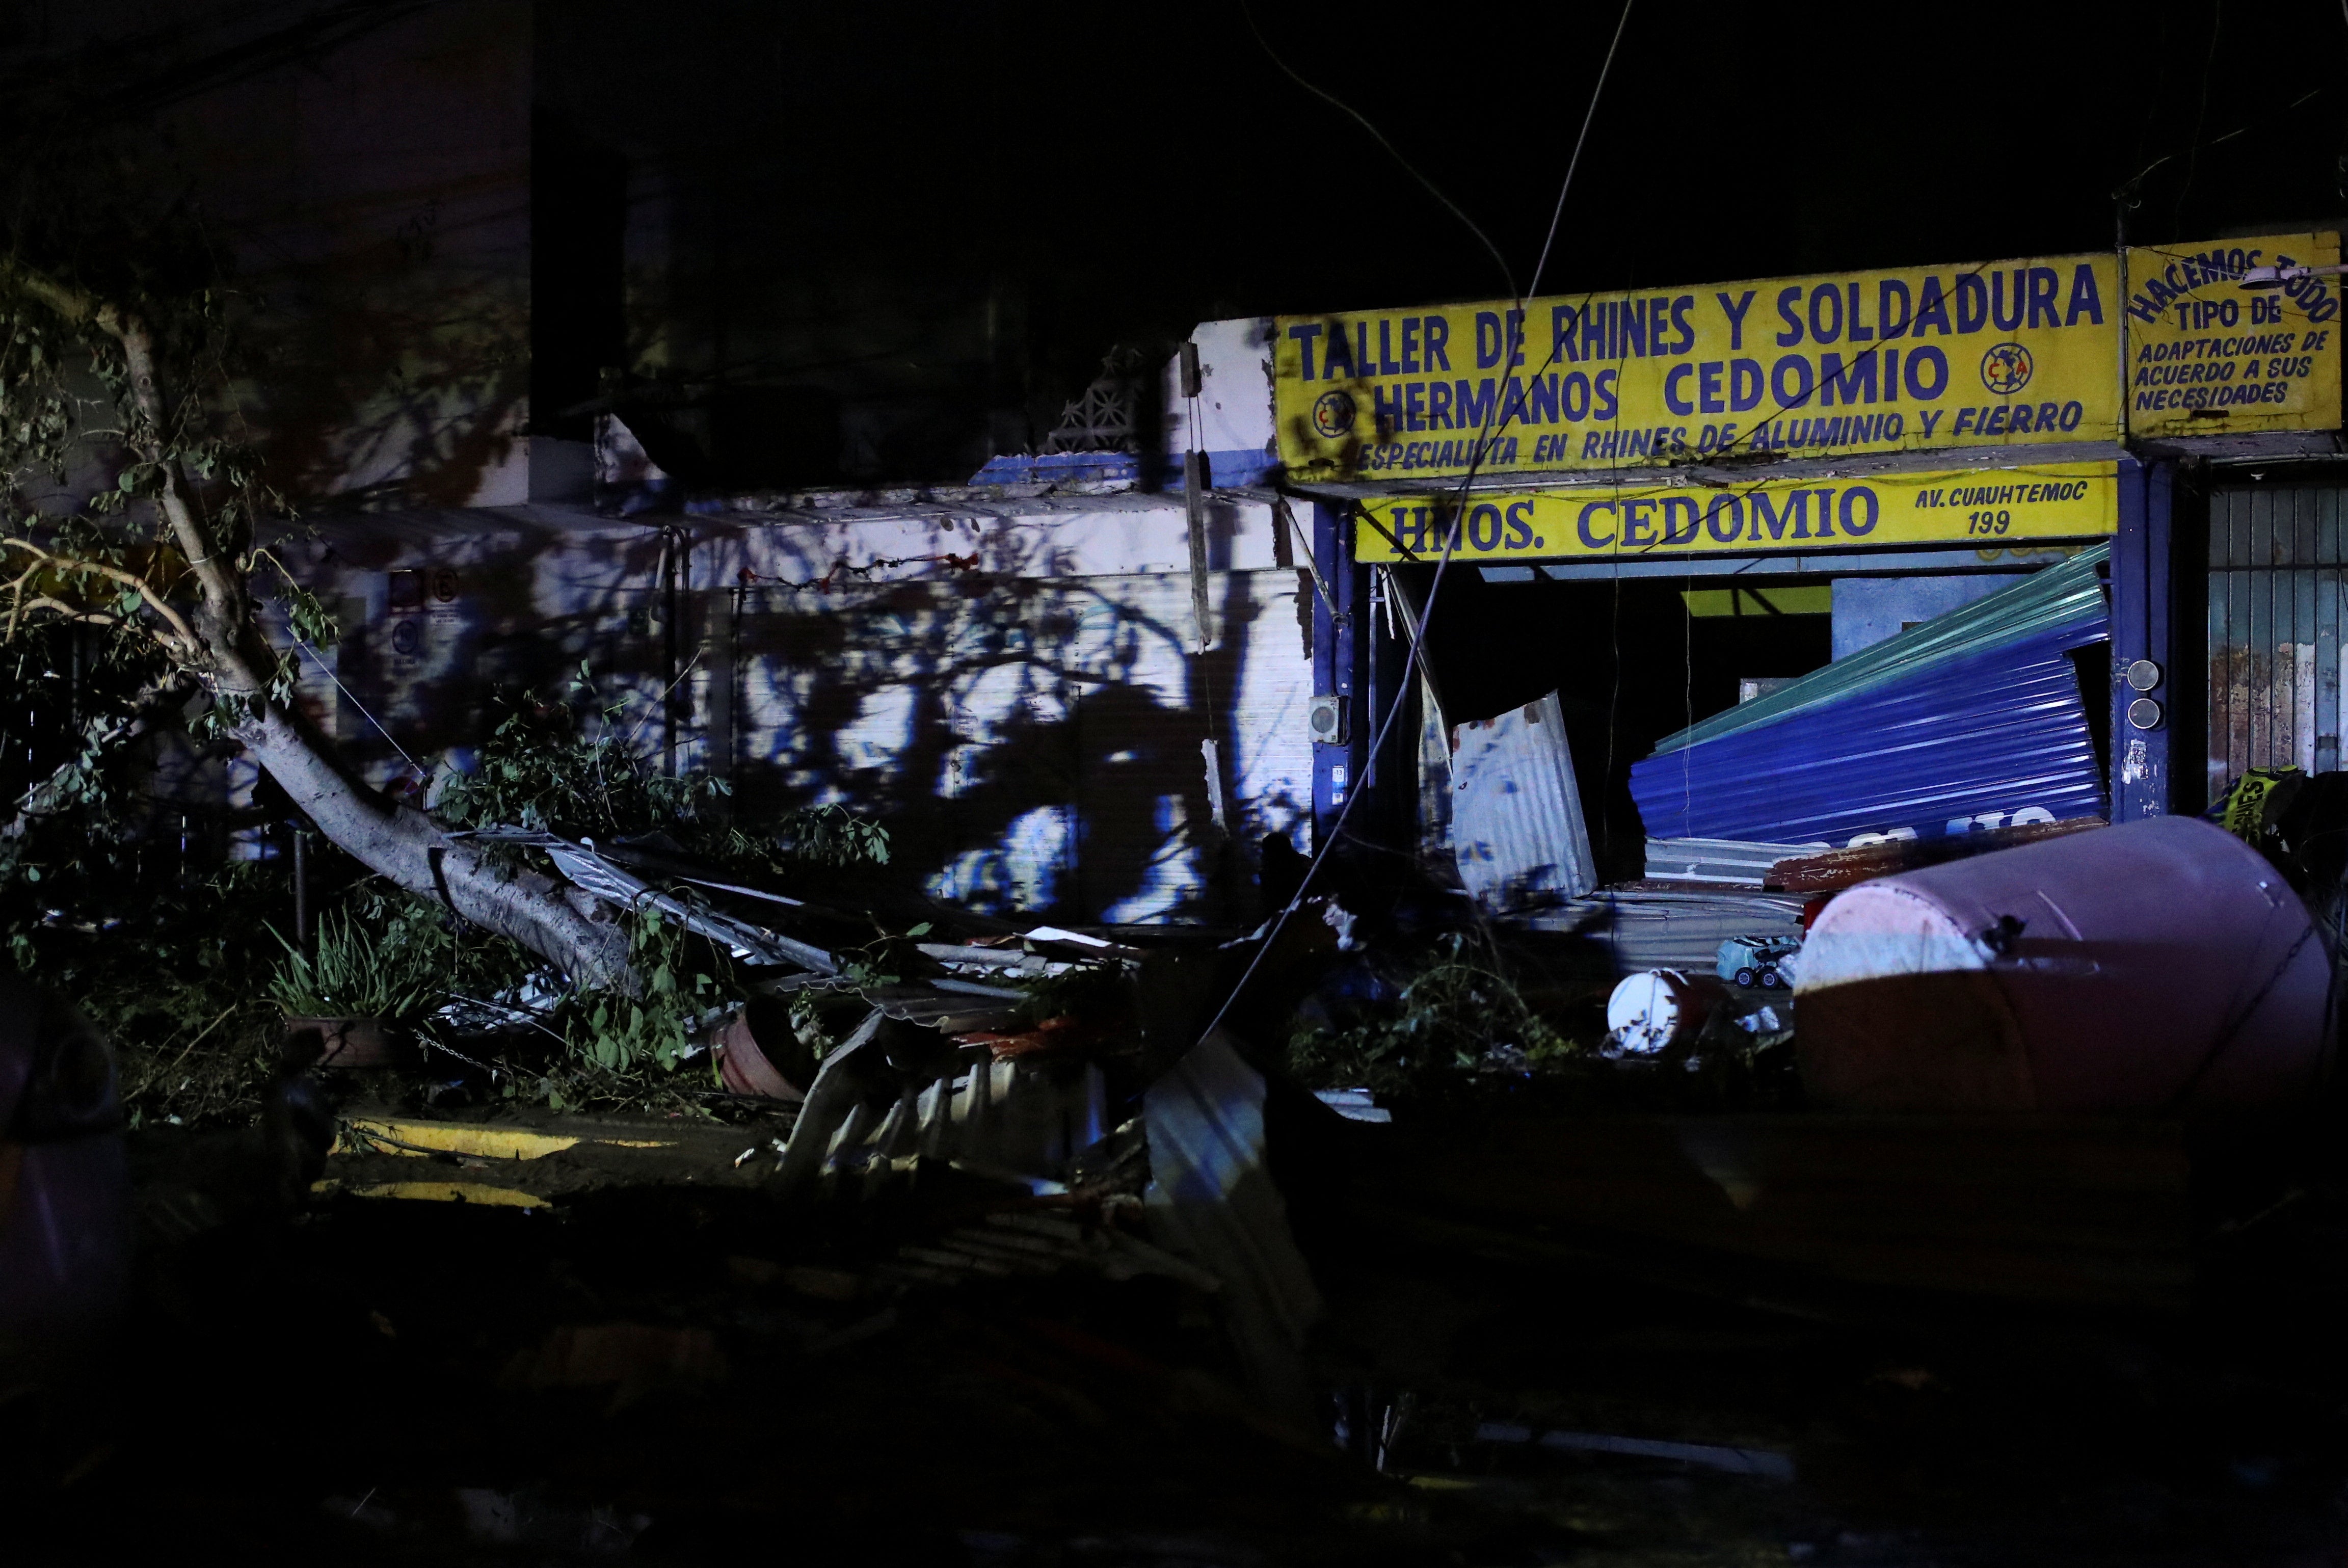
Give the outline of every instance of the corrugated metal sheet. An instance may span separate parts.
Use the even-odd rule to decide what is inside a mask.
[[[1759,889],[1772,868],[1780,861],[1802,858],[1828,848],[1825,843],[1781,844],[1716,839],[1648,840],[1644,850],[1645,881],[1722,883]]]
[[[2108,638],[2108,603],[2101,574],[2109,559],[2109,546],[2096,546],[2005,589],[1911,628],[1766,696],[1743,703],[1657,742],[1655,755],[1776,723],[1812,709],[1838,706],[1856,696],[1904,679],[1948,662],[2005,647],[2040,644],[2065,649]]]
[[[1193,1260],[1220,1280],[1223,1320],[1258,1398],[1285,1418],[1310,1414],[1312,1398],[1298,1354],[1307,1331],[1323,1312],[1323,1301],[1288,1223],[1285,1202],[1266,1164],[1264,1079],[1241,1056],[1227,1035],[1218,1029],[1205,1037],[1147,1089],[1143,1098],[1151,1181],[1145,1193],[1145,1211],[1159,1244]]]
[[[1673,737],[1632,769],[1632,789],[1648,833],[1658,838],[1708,837],[1848,842],[1876,835],[1932,836],[1985,827],[2106,814],[2105,780],[2071,650],[2109,639],[2108,610],[2096,571],[2107,552],[2100,548]]]
[[[2309,485],[2218,490],[2211,495],[2209,573],[2209,779],[2210,799],[2250,769],[2296,766],[2312,772],[2340,769],[2343,724],[2340,648],[2344,568],[2348,568],[2348,541],[2343,541],[2341,489]]]
[[[1704,974],[1715,973],[1719,945],[1731,938],[1752,935],[1798,935],[1803,899],[1731,887],[1613,887],[1529,923],[1538,929],[1570,930],[1595,941],[1610,953],[1618,975],[1654,968],[1672,968]]]
[[[1484,907],[1497,913],[1591,892],[1598,882],[1558,694],[1554,693],[1489,720],[1464,723],[1454,730],[1451,842],[1464,884]]]

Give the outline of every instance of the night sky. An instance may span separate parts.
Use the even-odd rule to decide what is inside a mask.
[[[1200,319],[1498,296],[1529,280],[1617,11],[1612,5],[1339,8],[1210,0],[1151,11],[1065,5],[818,7],[556,5],[541,13],[541,37],[588,88],[576,113],[680,147],[724,200],[727,297],[819,299],[848,277],[892,286],[860,294],[866,379],[920,381],[945,397],[939,415],[966,438],[989,407],[1023,412],[1035,437],[1116,343],[1164,346]],[[1932,8],[1842,4],[1723,8],[1649,0],[1634,8],[1543,279],[1550,291],[1686,284],[1811,270],[1956,262],[2111,246],[2116,190],[2144,171],[2127,221],[2132,240],[2193,239],[2243,226],[2306,225],[2338,215],[2348,126],[2348,20],[2330,0]],[[1502,261],[1359,127],[1282,72],[1285,66],[1356,109],[1488,237]],[[741,362],[742,376],[840,376],[845,366]],[[952,469],[961,454],[943,428],[906,459]],[[966,341],[992,302],[998,339],[990,352]],[[951,389],[935,385],[941,357],[958,364]]]

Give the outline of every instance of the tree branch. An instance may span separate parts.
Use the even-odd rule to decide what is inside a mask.
[[[201,636],[189,629],[190,655],[202,660],[214,681],[233,694],[251,698],[265,690],[268,672],[273,663],[252,624],[242,577],[220,558],[218,543],[198,511],[190,484],[169,449],[167,410],[157,371],[152,331],[143,317],[114,302],[103,300],[12,258],[0,263],[0,277],[15,284],[72,325],[91,325],[113,338],[122,350],[133,405],[145,429],[129,439],[129,445],[160,474],[160,505],[171,537],[196,578],[201,597]]]
[[[78,557],[59,556],[19,537],[0,536],[0,548],[14,547],[62,572],[86,572],[115,581],[137,593],[171,628],[163,640],[181,645],[181,657],[200,657],[204,646],[192,628],[141,578],[106,564]],[[21,586],[33,573],[29,570],[8,586],[18,593],[18,606],[10,610],[6,635],[13,638],[22,602]],[[67,608],[45,595],[35,602]]]

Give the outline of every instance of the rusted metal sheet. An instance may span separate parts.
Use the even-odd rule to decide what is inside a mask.
[[[2340,654],[2343,570],[2348,570],[2348,541],[2342,536],[2342,489],[2321,484],[2219,490],[2211,495],[2209,533],[2208,779],[2211,799],[2250,769],[2296,766],[2312,773],[2340,769],[2343,726]]]
[[[1830,848],[1822,842],[1786,844],[1714,839],[1650,839],[1645,842],[1644,880],[1652,882],[1702,882],[1762,889],[1773,867],[1783,861],[1814,855]]]

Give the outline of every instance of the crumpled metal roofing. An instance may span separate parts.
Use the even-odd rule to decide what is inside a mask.
[[[1782,861],[1804,858],[1832,847],[1819,843],[1799,844],[1760,843],[1743,841],[1706,839],[1649,839],[1644,849],[1644,880],[1649,882],[1718,883],[1761,889],[1774,867]]]
[[[1800,897],[1722,884],[1647,885],[1608,889],[1526,922],[1533,929],[1570,931],[1594,941],[1609,953],[1618,975],[1660,967],[1706,975],[1714,973],[1719,946],[1729,939],[1746,936],[1798,936],[1803,901]]]
[[[1463,884],[1488,911],[1497,913],[1590,892],[1598,880],[1558,693],[1486,720],[1462,724],[1453,730],[1451,841]]]
[[[2105,783],[2071,650],[2109,639],[2108,610],[2096,569],[2108,553],[2101,547],[1670,738],[1632,769],[1631,787],[1647,832],[1656,838],[1733,838],[1843,843],[1860,834],[1899,832],[1922,837],[2010,824],[2106,814]]]

